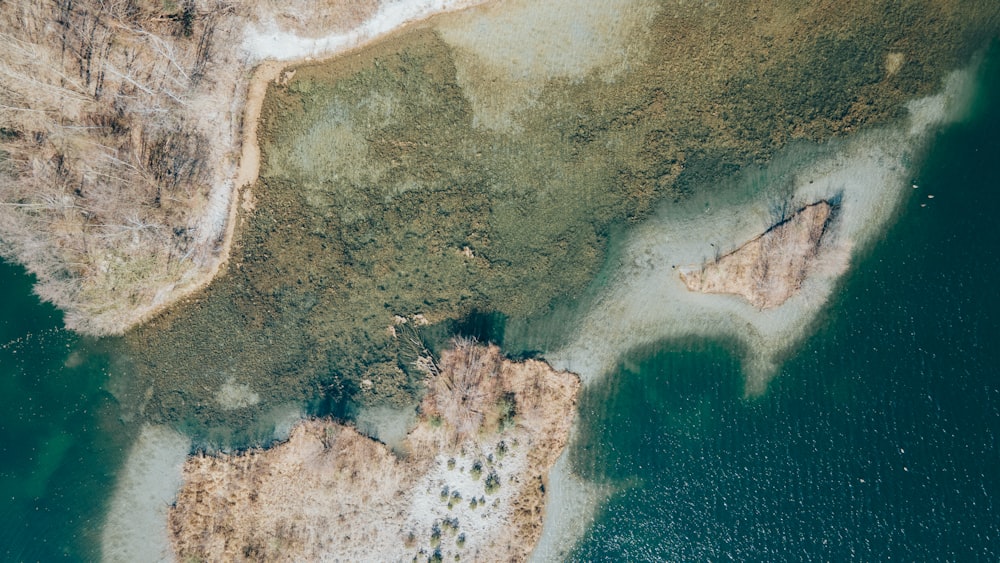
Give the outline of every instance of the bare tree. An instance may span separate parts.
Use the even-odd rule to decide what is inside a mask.
[[[232,85],[203,80],[211,62],[213,38],[220,21],[236,13],[228,3],[187,1],[177,6],[140,0],[59,0],[52,2],[8,2],[0,12],[0,37],[6,52],[0,59],[0,255],[23,263],[39,277],[38,293],[68,311],[67,321],[84,330],[97,333],[118,332],[135,320],[128,316],[137,303],[151,302],[158,287],[175,282],[185,272],[184,260],[204,252],[194,250],[190,233],[197,228],[215,175],[208,158],[213,153],[207,137],[218,124],[205,121],[202,100],[227,100],[215,92],[220,87],[231,97]]]

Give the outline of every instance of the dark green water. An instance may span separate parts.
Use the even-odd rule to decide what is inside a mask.
[[[32,280],[20,269],[0,262],[0,397],[2,401],[0,416],[0,561],[97,560],[98,542],[105,501],[113,485],[113,474],[130,433],[117,419],[114,401],[101,387],[107,379],[105,358],[89,351],[91,344],[62,329],[61,315],[54,308],[40,303],[30,292]]]
[[[670,343],[636,353],[632,362],[583,397],[583,433],[575,457],[587,476],[627,487],[612,498],[575,553],[573,560],[680,561],[808,561],[1000,561],[1000,325],[1000,189],[1000,68],[993,50],[975,119],[938,134],[898,222],[854,270],[814,334],[786,365],[763,398],[745,400],[738,360],[722,345],[702,342]]]

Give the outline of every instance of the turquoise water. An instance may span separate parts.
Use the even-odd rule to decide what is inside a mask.
[[[634,351],[616,374],[582,396],[583,436],[572,455],[586,477],[620,486],[572,557],[577,560],[997,560],[1000,556],[1000,453],[996,435],[1000,430],[1000,295],[1000,236],[994,215],[1000,201],[995,163],[1000,162],[1000,67],[993,61],[984,95],[978,118],[939,135],[897,224],[855,269],[824,316],[817,331],[787,363],[764,397],[745,400],[739,360],[723,342],[666,342],[652,349]],[[112,362],[100,352],[100,345],[62,330],[59,313],[30,295],[31,279],[17,268],[0,263],[0,392],[4,408],[0,410],[0,561],[96,560],[103,513],[120,463],[135,433],[106,387]],[[458,329],[489,339],[503,336],[503,319],[494,314],[474,315]]]
[[[637,350],[613,375],[582,397],[582,439],[575,446],[575,461],[587,477],[620,486],[572,557],[579,561],[819,560],[992,561],[1000,560],[1000,447],[997,436],[1000,431],[1000,234],[996,219],[1000,203],[1000,63],[989,62],[976,119],[938,134],[897,223],[857,266],[822,318],[819,329],[786,364],[763,398],[744,399],[739,361],[723,343],[669,342],[648,350]]]
[[[20,269],[0,262],[0,287],[4,288],[0,316],[0,395],[4,402],[0,414],[0,508],[3,526],[0,530],[0,561],[97,560],[97,542],[104,504],[113,483],[114,472],[131,432],[117,420],[115,402],[101,387],[107,378],[105,357],[91,351],[93,345],[62,329],[61,315],[52,307],[41,303],[30,293],[32,280]]]

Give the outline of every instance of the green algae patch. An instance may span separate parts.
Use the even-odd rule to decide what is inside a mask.
[[[511,30],[503,3],[433,20],[336,60],[298,66],[270,87],[260,125],[261,177],[253,189],[255,208],[244,215],[228,271],[197,299],[128,334],[122,343],[132,361],[127,392],[140,399],[139,417],[245,427],[282,403],[312,401],[313,409],[341,412],[351,397],[365,404],[404,404],[420,392],[420,378],[410,366],[421,351],[420,323],[447,323],[476,311],[497,313],[518,328],[517,352],[537,345],[525,323],[546,327],[545,343],[573,331],[571,324],[544,321],[559,304],[572,309],[604,266],[610,232],[642,220],[658,207],[690,199],[693,190],[723,190],[725,177],[766,159],[794,139],[822,140],[894,117],[902,102],[927,91],[996,23],[996,9],[956,10],[946,5],[885,2],[876,5],[745,2],[691,6],[636,1],[612,3],[625,14],[613,25],[598,25],[599,10],[583,10],[567,15],[582,33],[626,34],[598,39],[615,54],[586,63],[590,50],[573,46],[580,36],[550,35],[530,26]],[[227,382],[249,386],[261,402],[225,411],[213,398]],[[546,42],[528,67],[520,68],[516,58],[532,52],[531,41]],[[519,48],[477,49],[476,32],[485,46],[518,40]],[[553,6],[510,3],[511,11],[557,9]],[[886,16],[904,12],[910,25],[901,28]],[[943,38],[939,43],[912,48],[923,35]]]

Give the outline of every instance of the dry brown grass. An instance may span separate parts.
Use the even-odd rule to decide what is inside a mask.
[[[362,24],[380,6],[378,1],[335,0],[321,3],[223,0],[23,0],[3,3],[0,12],[0,37],[6,49],[0,57],[0,257],[21,263],[38,278],[36,293],[64,310],[67,327],[95,335],[120,333],[208,282],[227,258],[232,232],[235,189],[257,179],[256,122],[266,84],[280,73],[281,65],[264,65],[244,115],[252,63],[240,49],[246,26],[275,22],[285,30],[307,35],[344,31]]]
[[[504,359],[496,346],[479,346],[470,340],[455,340],[455,348],[442,353],[440,373],[430,378],[424,416],[403,444],[410,454],[400,459],[385,446],[333,421],[309,420],[296,427],[289,440],[270,449],[231,455],[191,457],[184,467],[184,484],[169,515],[169,529],[175,553],[181,560],[230,561],[407,560],[416,555],[425,560],[438,547],[445,557],[490,561],[525,560],[540,536],[546,475],[567,442],[579,384],[577,377],[535,361],[516,363]],[[509,425],[489,427],[489,403],[507,394],[518,414]],[[485,461],[491,474],[498,475],[496,491],[483,491],[485,479],[470,477],[472,459],[486,460],[488,451],[496,454]],[[440,490],[446,485],[467,495],[451,507]],[[468,507],[471,497],[489,494],[489,503],[474,509]],[[439,547],[432,540],[435,529],[447,528],[445,521],[453,522],[451,535],[438,533]],[[459,427],[469,434],[458,444],[454,440]],[[480,413],[465,417],[463,407],[476,407]],[[503,456],[494,449],[502,441],[509,449]],[[467,542],[456,544],[457,533],[466,534]],[[432,422],[431,416],[443,417],[442,425]]]
[[[495,412],[502,395],[502,391],[498,376],[500,372],[502,359],[494,349],[477,345],[475,340],[466,338],[455,338],[452,342],[454,351],[444,355],[438,363],[439,374],[428,382],[428,392],[422,407],[428,416],[438,416],[453,432],[452,441],[456,444],[477,434],[487,421],[489,415]]]
[[[708,293],[727,293],[739,295],[759,309],[773,308],[781,305],[799,290],[814,264],[821,249],[834,209],[828,202],[821,201],[802,208],[761,235],[743,244],[735,250],[697,268],[682,270],[680,276],[690,290]]]
[[[119,332],[129,324],[131,312],[153,301],[165,284],[179,283],[187,271],[213,258],[203,239],[218,235],[203,223],[209,192],[220,175],[221,147],[213,146],[219,123],[203,113],[205,103],[231,87],[231,72],[218,73],[217,65],[229,63],[228,55],[217,49],[219,31],[228,31],[235,9],[222,2],[64,1],[5,3],[0,13],[0,38],[6,47],[0,66],[0,255],[23,263],[39,278],[38,294],[67,311],[67,326],[94,333]]]

